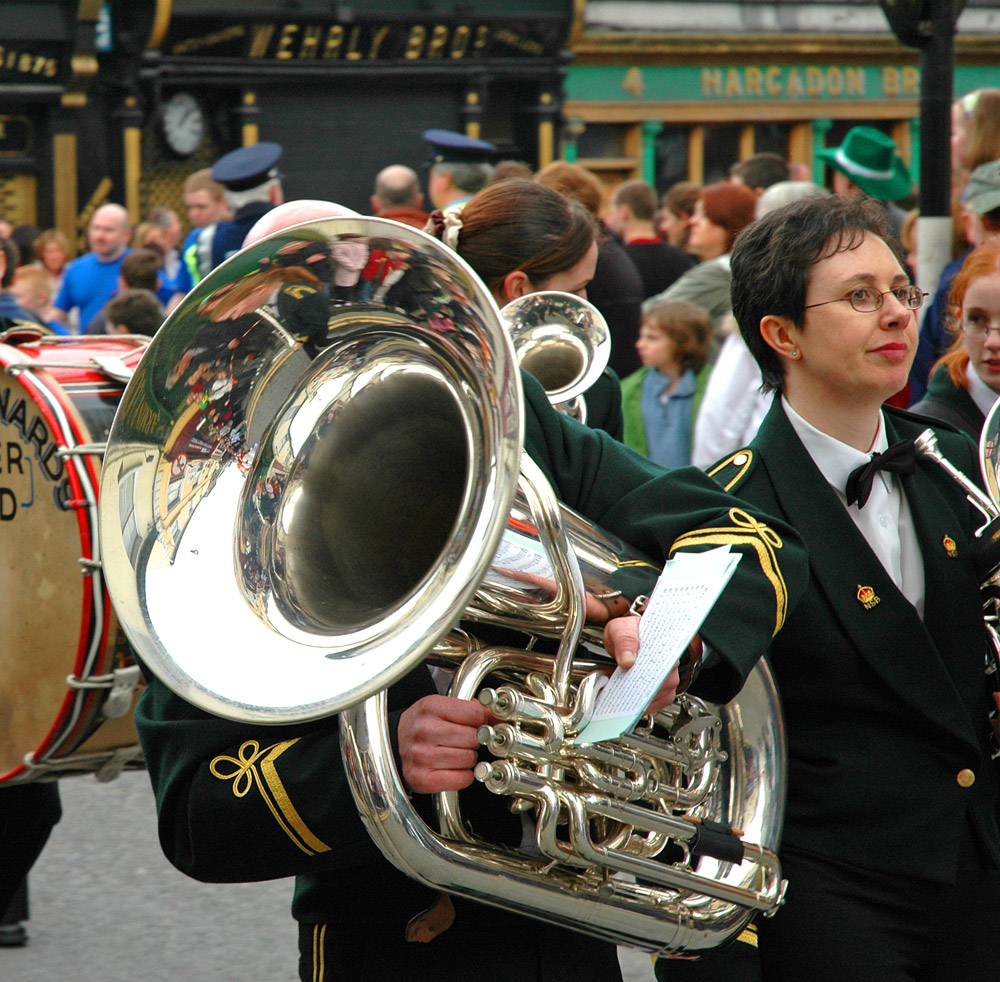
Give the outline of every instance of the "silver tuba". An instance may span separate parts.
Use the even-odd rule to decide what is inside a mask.
[[[199,284],[159,330],[121,400],[102,471],[101,530],[108,586],[124,629],[146,665],[180,696],[212,714],[253,723],[301,723],[340,712],[343,758],[359,811],[376,844],[393,864],[424,884],[653,952],[702,952],[736,935],[756,911],[774,911],[785,888],[776,857],[784,793],[783,731],[774,683],[762,664],[733,703],[717,707],[688,695],[620,739],[586,746],[574,743],[613,664],[586,612],[620,613],[658,574],[648,561],[559,504],[538,468],[522,454],[523,407],[519,371],[505,323],[485,286],[462,260],[430,236],[388,220],[342,218],[307,223],[279,232],[244,249]],[[411,806],[392,757],[385,707],[385,688],[425,660],[452,671],[451,694],[485,701],[499,721],[479,734],[491,754],[475,774],[537,830],[531,849],[513,849],[481,839],[463,818],[460,794],[437,795],[439,829],[429,828]],[[385,279],[328,295],[335,257],[343,243],[384,254]],[[510,627],[534,638],[528,649],[511,648],[476,635]]]
[[[516,356],[521,367],[536,378],[545,390],[551,404],[558,410],[582,422],[587,423],[584,395],[606,368],[611,353],[611,337],[606,321],[596,307],[578,296],[557,291],[545,291],[526,295],[510,302],[501,309],[501,315],[508,324]]]

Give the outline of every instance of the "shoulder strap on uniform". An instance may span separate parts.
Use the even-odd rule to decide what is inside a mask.
[[[712,478],[727,492],[740,484],[751,471],[755,462],[755,454],[751,448],[743,448],[711,466],[707,471],[708,476]]]

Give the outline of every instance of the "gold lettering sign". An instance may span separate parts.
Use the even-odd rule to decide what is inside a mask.
[[[187,54],[207,47],[211,47],[227,41],[243,37],[247,31],[243,25],[237,24],[203,36],[187,39],[174,45],[171,50],[171,54]],[[255,26],[254,31],[255,42],[258,29]]]
[[[704,67],[701,71],[701,84],[702,96],[707,99],[858,99],[870,94],[866,92],[866,70],[857,66],[794,66],[784,69],[779,65],[726,67]],[[919,91],[919,71],[913,67],[883,69],[883,89],[886,97],[916,96]]]
[[[884,94],[888,97],[919,97],[919,70],[913,66],[905,66],[901,68],[887,66],[882,69],[882,82]]]
[[[227,24],[221,23],[197,36],[169,38],[164,48],[173,56],[202,55],[239,59],[266,60],[288,65],[304,62],[343,61],[367,62],[386,59],[427,62],[455,62],[487,57],[541,58],[546,55],[550,46],[544,33],[535,33],[529,24],[494,26],[440,15],[437,19],[419,21],[387,22],[362,18],[346,23],[318,23],[314,21],[263,21]]]
[[[251,30],[248,56],[253,59],[304,60],[325,60],[370,61],[383,57],[383,48],[393,29],[390,24],[361,24],[303,25],[295,23],[275,24],[255,24]],[[481,53],[490,40],[490,28],[486,25],[432,23],[407,25],[396,29],[395,36],[402,42],[402,57],[408,60],[460,60]],[[505,29],[496,33],[495,39],[527,55],[540,56],[545,52],[540,42]],[[187,53],[205,45],[231,39],[227,31],[179,43],[173,47],[173,53]]]
[[[0,70],[4,70],[37,77],[52,78],[58,74],[59,68],[59,63],[57,58],[0,45]]]

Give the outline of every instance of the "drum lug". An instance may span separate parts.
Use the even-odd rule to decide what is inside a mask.
[[[96,780],[103,783],[114,780],[125,770],[143,769],[144,757],[140,746],[136,744],[121,747],[109,752],[105,751],[88,754],[71,756],[56,760],[36,759],[34,754],[26,754],[23,760],[25,771],[10,783],[14,784],[49,782],[76,774],[93,773]]]
[[[95,355],[93,360],[96,365],[104,374],[113,379],[124,383],[127,385],[134,373],[134,369],[126,366],[120,358],[112,356],[99,355]]]
[[[140,680],[140,671],[139,666],[134,664],[123,668],[114,670],[110,692],[102,708],[103,715],[109,719],[120,718],[128,714],[132,707],[133,697]]]
[[[138,665],[133,664],[119,669],[114,669],[112,673],[100,676],[93,676],[83,679],[71,675],[67,677],[67,683],[71,689],[109,689],[108,693],[101,710],[103,716],[108,719],[123,718],[131,709],[134,694],[140,680],[140,670]]]
[[[134,766],[136,762],[142,760],[141,751],[136,747],[126,747],[115,751],[110,757],[99,766],[95,772],[95,778],[98,782],[105,783],[116,779],[126,767]]]

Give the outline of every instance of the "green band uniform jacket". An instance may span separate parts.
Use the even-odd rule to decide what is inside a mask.
[[[939,366],[931,377],[924,398],[910,408],[911,412],[942,420],[965,432],[977,443],[985,421],[985,416],[978,406],[967,388],[956,386],[945,366]]]

